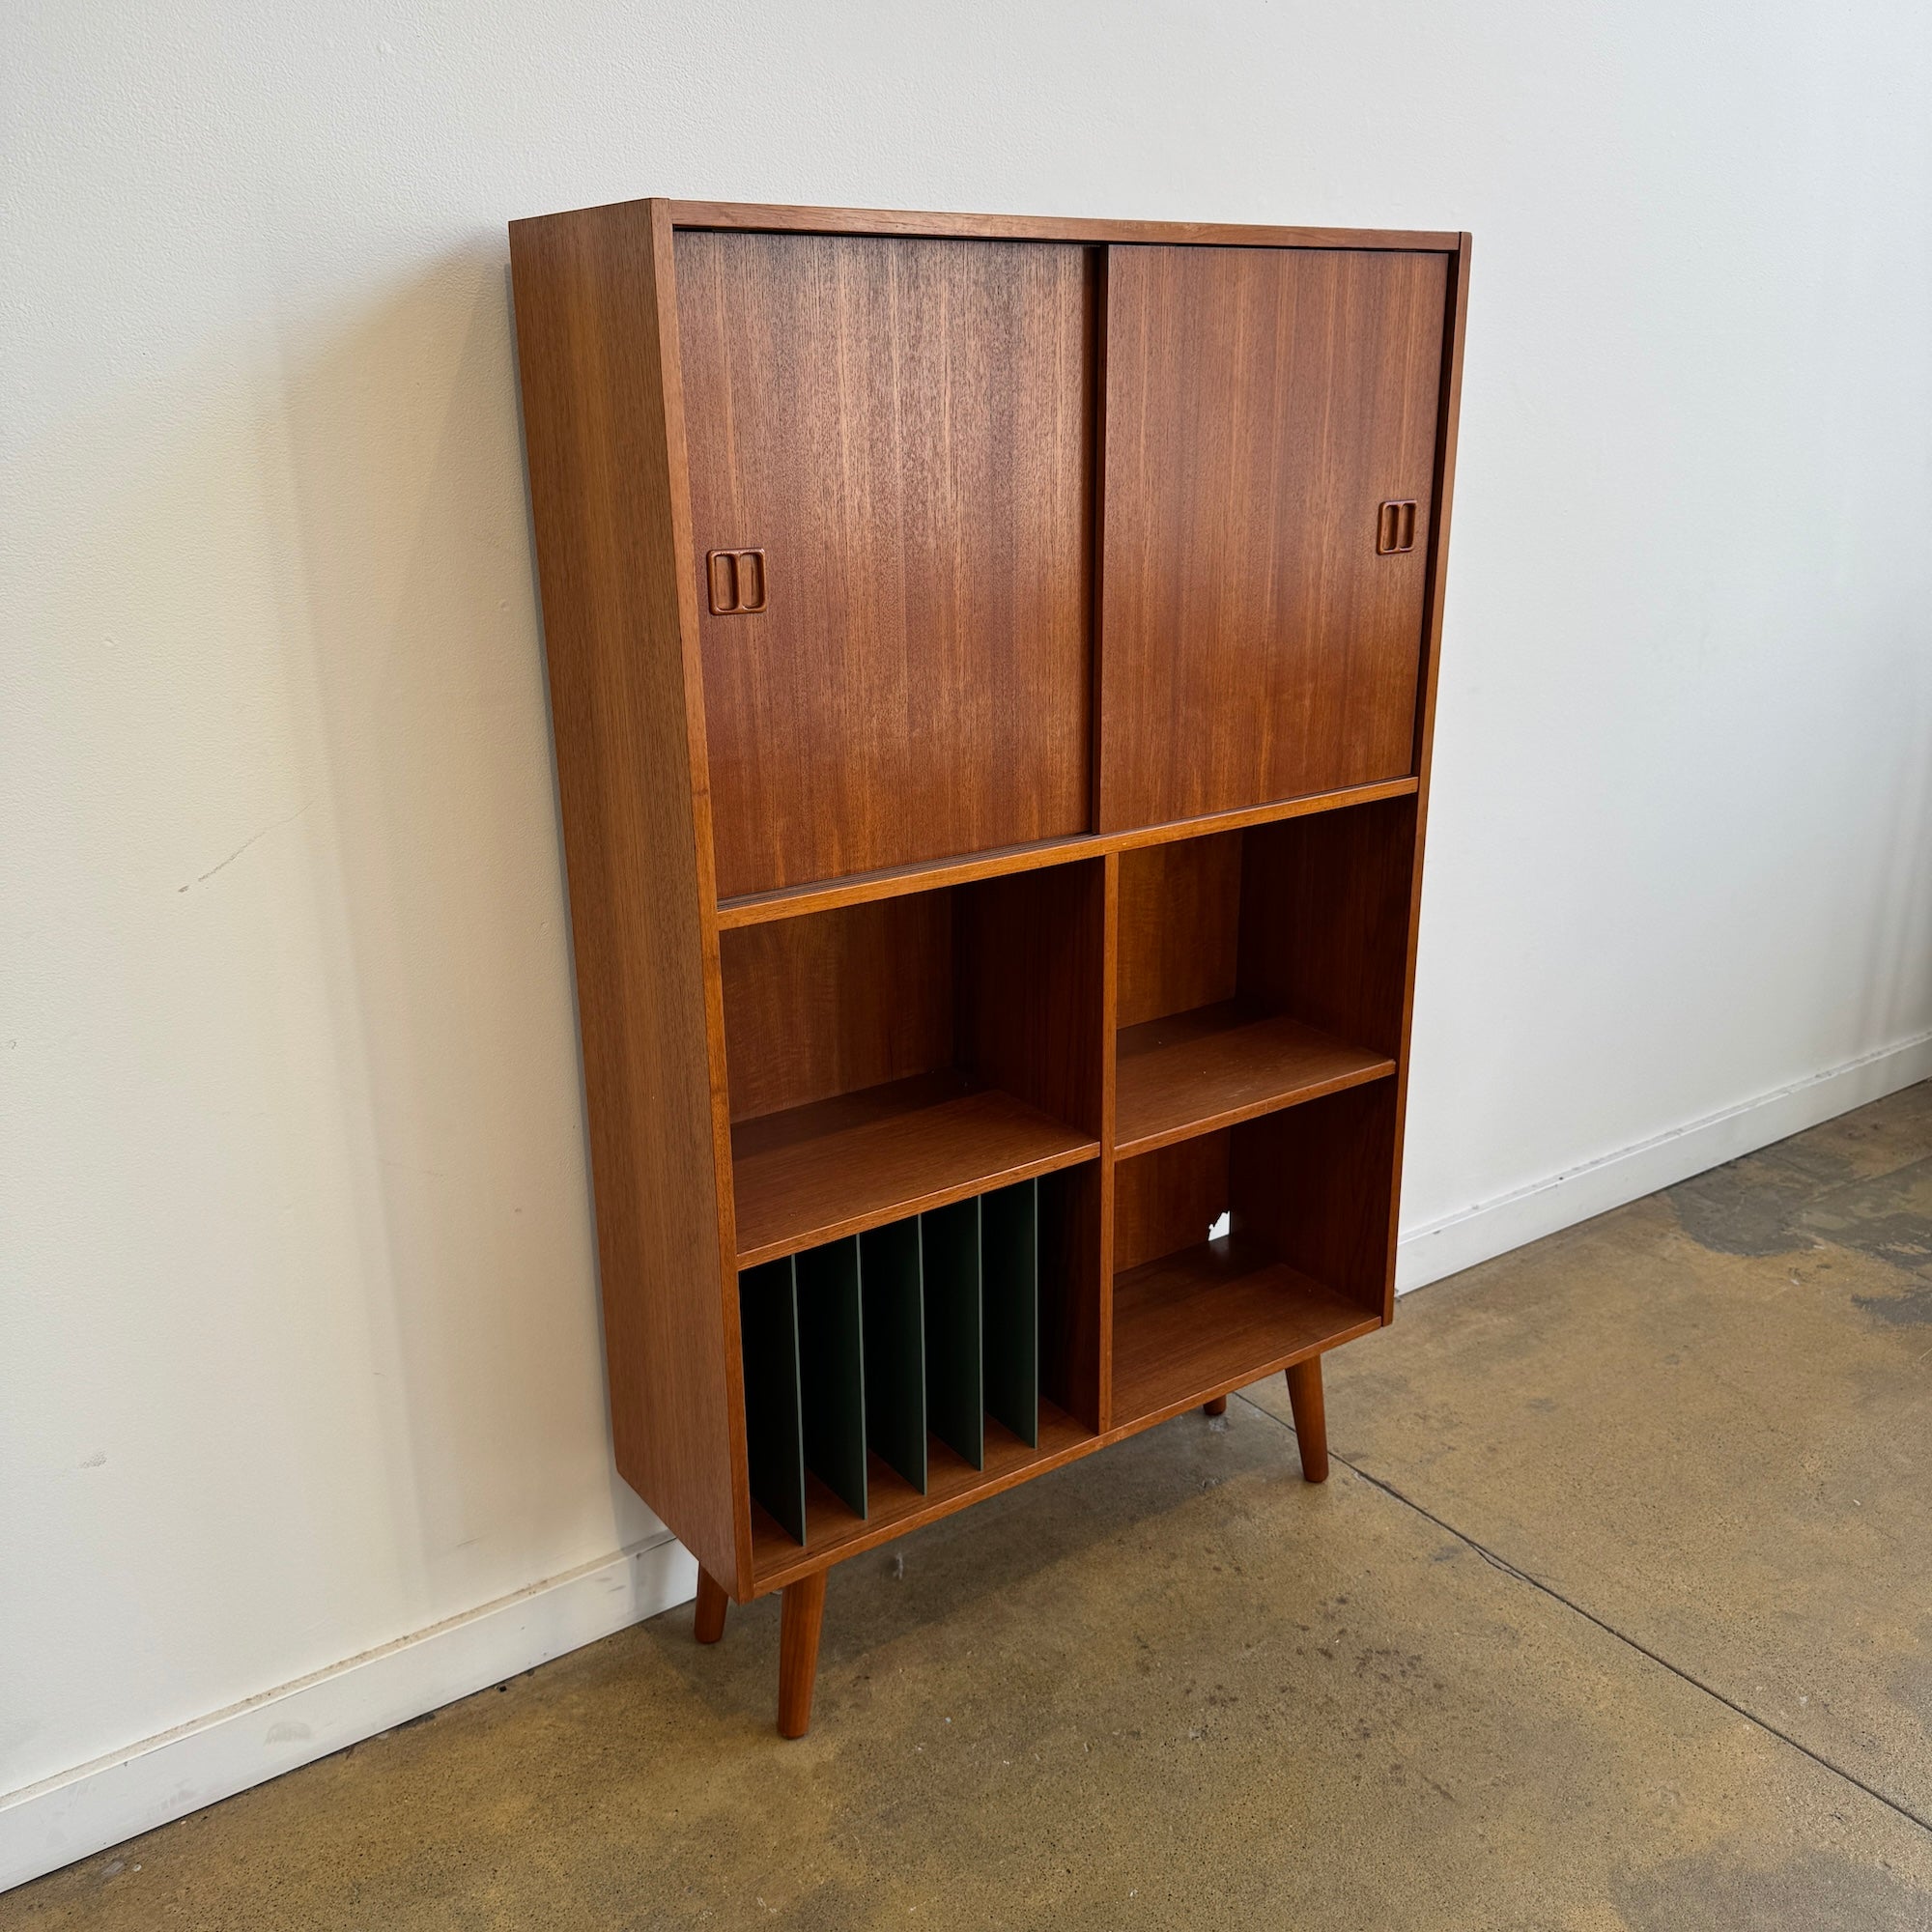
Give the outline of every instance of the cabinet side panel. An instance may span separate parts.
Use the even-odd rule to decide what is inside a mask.
[[[1391,1205],[1388,1217],[1384,1320],[1392,1319],[1413,1009],[1429,799],[1431,790],[1435,703],[1439,678],[1449,541],[1460,420],[1460,408],[1468,309],[1472,237],[1461,233],[1445,292],[1434,486],[1435,513],[1429,531],[1422,696],[1418,711],[1414,760],[1420,785],[1415,801],[1415,823],[1398,1070]]]
[[[567,860],[593,1173],[612,1431],[617,1468],[714,1577],[739,1596],[750,1589],[749,1520],[736,1295],[730,1262],[728,1166],[721,1182],[722,1036],[702,764],[702,715],[690,702],[678,520],[675,340],[664,332],[670,233],[661,205],[646,203],[512,224],[511,250],[525,422]]]

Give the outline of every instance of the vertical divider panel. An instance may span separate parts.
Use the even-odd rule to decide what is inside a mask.
[[[1038,1237],[1040,1310],[1040,1381],[1042,1394],[1091,1431],[1104,1432],[1105,1352],[1110,1343],[1104,1327],[1112,1300],[1104,1271],[1109,1239],[1104,1205],[1109,1198],[1102,1162],[1088,1162],[1041,1179],[1039,1185]]]
[[[981,1302],[981,1201],[977,1196],[923,1214],[921,1231],[928,1425],[933,1434],[978,1469],[984,1468],[984,1392]]]
[[[955,933],[961,1055],[988,1081],[1105,1142],[1111,1138],[1114,1068],[1111,929],[1117,865],[1111,854],[975,883],[962,889]],[[1102,1431],[1110,1336],[1107,1262],[1109,1172],[1104,1145],[1100,1160],[1066,1170],[1041,1188],[1039,1200],[1040,1379],[1045,1395],[1091,1430]]]
[[[853,1236],[796,1256],[803,1403],[804,1454],[807,1465],[863,1520],[867,1516],[867,1452],[862,1277],[859,1236]]]
[[[921,1222],[917,1217],[863,1233],[859,1237],[863,1299],[866,1422],[868,1447],[923,1494],[927,1490],[924,1339]]]
[[[981,1197],[980,1248],[985,1411],[1031,1447],[1037,1447],[1039,1385],[1038,1181],[1031,1179]]]
[[[750,1488],[753,1496],[802,1545],[807,1540],[798,1316],[794,1262],[787,1258],[740,1272],[739,1284]]]
[[[1122,910],[1122,855],[1115,851],[1104,858],[1102,870],[1101,995],[1098,1028],[1104,1065],[1099,1156],[1094,1192],[1094,1260],[1096,1427],[1103,1431],[1113,1426],[1114,1283],[1117,1271],[1116,1234],[1118,1058],[1117,1043],[1121,1009]]]
[[[1105,860],[1094,858],[972,883],[960,890],[954,929],[958,1005],[958,1051],[987,1081],[1091,1135],[1100,1133],[1112,1059],[1112,1037],[1102,1040],[1100,1023],[1105,992]]]

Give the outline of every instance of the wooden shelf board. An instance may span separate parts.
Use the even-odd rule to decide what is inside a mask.
[[[1379,782],[1112,834],[1084,834],[724,898],[718,905],[718,926],[725,929],[1105,855],[1110,852],[1199,837],[1414,794],[1419,781],[1409,775]]]
[[[761,1506],[753,1506],[753,1595],[760,1595],[832,1562],[860,1552],[1097,1448],[1102,1439],[1049,1402],[1041,1400],[1038,1447],[1031,1447],[989,1416],[985,1424],[984,1469],[977,1469],[936,1437],[928,1437],[928,1490],[923,1495],[875,1454],[867,1455],[868,1517],[863,1520],[810,1471],[807,1476],[807,1542],[802,1548]]]
[[[1117,1035],[1117,1156],[1144,1153],[1179,1140],[1393,1074],[1393,1059],[1345,1042],[1312,1027],[1237,999],[1124,1028]]]
[[[1254,1244],[1222,1236],[1122,1272],[1114,1283],[1113,1433],[1145,1427],[1378,1327],[1380,1317],[1299,1273]]]
[[[739,1269],[1097,1156],[1094,1138],[958,1069],[943,1069],[740,1122],[731,1129]]]

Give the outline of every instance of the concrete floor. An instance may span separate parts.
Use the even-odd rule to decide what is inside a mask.
[[[1405,1299],[1396,1327],[1330,1360],[1331,1482],[1302,1485],[1280,1383],[1259,1386],[1219,1425],[1192,1416],[833,1572],[813,1734],[788,1747],[773,1735],[777,1600],[733,1612],[722,1646],[696,1648],[687,1607],[7,1896],[0,1927],[408,1928],[938,1925],[975,1928],[1239,1926],[1550,1932],[1932,1928],[1932,1085],[1926,1085]]]

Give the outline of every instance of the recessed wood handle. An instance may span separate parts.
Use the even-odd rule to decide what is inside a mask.
[[[766,582],[764,551],[760,548],[732,551],[717,550],[707,553],[706,569],[711,614],[753,614],[766,610]]]
[[[1415,499],[1393,499],[1384,501],[1378,506],[1377,529],[1377,551],[1378,554],[1393,554],[1410,552],[1414,548],[1417,503]]]

